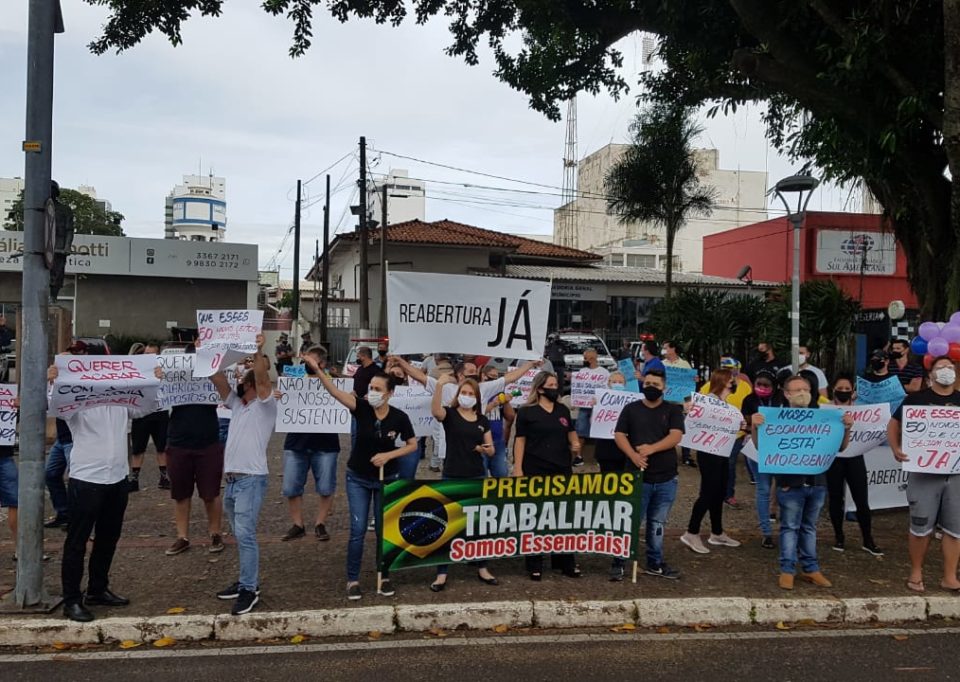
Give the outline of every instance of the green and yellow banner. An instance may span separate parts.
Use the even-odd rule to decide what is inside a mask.
[[[551,553],[592,553],[628,559],[636,559],[642,490],[640,473],[596,473],[565,476],[544,476],[428,481],[395,481],[384,486],[382,515],[381,568],[389,570]]]

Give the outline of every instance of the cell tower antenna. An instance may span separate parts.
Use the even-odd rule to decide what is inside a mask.
[[[578,220],[578,212],[575,204],[577,197],[577,166],[578,162],[577,143],[577,109],[576,94],[568,102],[566,121],[566,130],[565,149],[563,161],[562,203],[555,240],[559,245],[577,248],[579,243]]]

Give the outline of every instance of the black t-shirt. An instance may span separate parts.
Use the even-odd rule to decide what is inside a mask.
[[[663,402],[655,407],[649,407],[641,399],[625,406],[616,424],[615,432],[626,434],[631,446],[653,444],[663,439],[673,430],[684,431],[684,417],[681,405]],[[674,448],[652,453],[647,460],[647,467],[643,475],[644,482],[661,483],[671,480],[678,475],[677,457]],[[628,459],[627,464],[628,469],[637,470],[632,461]]]
[[[367,392],[370,381],[373,377],[382,371],[374,362],[367,367],[359,366],[353,377],[353,391],[357,397],[365,397]]]
[[[487,417],[481,416],[475,421],[469,421],[463,418],[458,409],[453,407],[445,407],[446,416],[442,423],[446,441],[446,456],[444,462],[443,475],[448,478],[481,478],[485,476],[485,469],[483,459],[486,455],[477,452],[474,448],[484,442],[484,434],[491,430]]]
[[[169,414],[167,410],[159,410],[135,419],[132,421],[141,423],[146,422],[162,422],[169,419]]]
[[[882,375],[877,374],[871,371],[869,371],[864,374],[862,378],[867,381],[871,383],[881,383],[895,376],[893,373],[889,373]]]
[[[56,421],[56,426],[57,440],[63,445],[73,443],[72,434],[66,421],[58,418]]]
[[[753,392],[744,398],[741,409],[742,414],[749,427],[752,415],[758,413],[760,407],[777,407],[781,406],[781,401],[776,393],[768,398],[762,399]]]
[[[909,405],[918,406],[924,406],[928,405],[937,406],[960,406],[960,391],[955,391],[946,395],[941,395],[935,392],[930,387],[921,391],[907,395],[892,417],[902,422],[902,414],[903,406]]]
[[[909,362],[901,369],[893,360],[888,367],[890,375],[898,377],[904,387],[911,383],[914,379],[924,377],[924,368],[917,364]]]
[[[285,438],[283,446],[284,450],[325,452],[340,452],[340,446],[339,435],[335,433],[288,433]]]
[[[762,370],[768,372],[775,377],[783,366],[783,364],[778,358],[774,357],[773,360],[757,359],[750,363],[747,367],[745,371],[751,381],[755,380],[758,373]]]
[[[356,475],[372,480],[379,479],[379,469],[372,464],[370,460],[374,455],[396,449],[415,437],[413,427],[406,413],[391,406],[383,420],[378,420],[374,410],[365,399],[357,399],[356,407],[352,414],[357,419],[356,442],[348,462],[348,468]],[[397,474],[397,459],[392,459],[384,466],[384,478],[391,478]]]
[[[188,449],[203,449],[219,441],[219,424],[216,405],[184,405],[173,407],[170,417],[168,431],[168,444],[177,447]]]
[[[525,443],[522,467],[524,475],[545,474],[572,474],[572,460],[568,434],[575,428],[571,418],[569,409],[561,403],[554,403],[553,412],[547,412],[538,404],[520,407],[517,411],[515,426],[515,437],[525,437]]]
[[[0,459],[6,458],[14,456],[14,446],[0,446]]]
[[[617,446],[615,440],[611,439],[597,439],[595,449],[595,457],[598,462],[621,462],[625,460],[626,456]]]

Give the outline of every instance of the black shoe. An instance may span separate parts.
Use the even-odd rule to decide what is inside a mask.
[[[478,579],[487,585],[494,586],[498,586],[500,581],[495,577],[485,578],[478,573]]]
[[[573,459],[572,463],[572,467],[580,467],[584,466],[584,461],[582,457],[581,456],[577,456]]]
[[[884,552],[872,541],[868,543],[866,541],[862,546],[863,550],[874,556],[879,557],[884,555]]]
[[[324,524],[319,523],[315,525],[315,534],[316,538],[320,541],[330,541],[330,536]]]
[[[240,588],[238,596],[231,610],[231,615],[241,615],[251,612],[259,600],[259,591],[253,591]]]
[[[765,549],[775,549],[775,545],[771,536],[764,536],[761,542],[761,547]]]
[[[63,515],[58,515],[44,523],[44,528],[52,529],[55,528],[65,528],[69,525],[69,520],[67,516]]]
[[[608,576],[611,582],[622,582],[624,579],[624,566],[620,564],[613,564],[609,570]]]
[[[166,475],[162,475],[158,483],[158,489],[163,490],[171,490],[171,484],[170,480]]]
[[[845,543],[844,539],[837,539],[833,545],[832,548],[834,551],[843,552],[845,551]]]
[[[379,595],[388,597],[393,596],[396,594],[395,588],[392,585],[391,581],[385,578],[381,580],[380,590],[379,588],[378,593]]]
[[[235,582],[230,586],[218,592],[216,595],[218,599],[225,600],[238,599],[241,591],[239,582]],[[259,587],[255,590],[256,595],[260,595],[260,589]]]
[[[131,493],[139,492],[140,490],[139,483],[139,479],[128,479],[128,492]]]
[[[670,567],[665,562],[656,567],[652,567],[648,566],[645,570],[645,573],[652,576],[659,577],[671,580],[678,580],[680,577],[680,573],[676,570]]]
[[[94,620],[94,614],[78,602],[73,602],[64,605],[63,610],[64,616],[71,620],[78,622],[90,622]]]
[[[429,589],[433,592],[440,592],[444,590],[446,586],[446,582],[435,582],[430,584]]]
[[[347,599],[351,601],[359,601],[362,597],[362,592],[359,584],[352,584],[347,587]]]
[[[293,525],[280,540],[285,542],[301,538],[305,536],[305,530],[304,526]]]
[[[96,594],[87,594],[84,601],[86,605],[113,606],[117,607],[122,606],[126,606],[130,604],[130,599],[117,595],[108,589],[105,589],[102,593]]]

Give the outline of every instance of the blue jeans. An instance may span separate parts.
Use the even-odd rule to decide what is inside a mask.
[[[241,589],[255,591],[259,585],[259,549],[256,533],[259,516],[268,483],[268,477],[264,475],[241,475],[227,474],[223,500],[224,512],[232,528],[238,547],[239,571],[239,583]]]
[[[19,479],[17,465],[12,455],[8,457],[0,457],[0,505],[13,509],[18,508],[18,483]]]
[[[45,481],[51,499],[51,503],[58,517],[68,516],[68,502],[66,486],[64,480],[64,476],[69,466],[69,460],[72,449],[73,443],[62,443],[56,439],[49,453],[45,466]]]
[[[494,438],[494,443],[495,451],[493,457],[488,457],[484,456],[483,460],[485,469],[487,474],[492,477],[504,477],[508,476],[507,458],[507,448],[501,436],[500,438]]]
[[[381,481],[363,478],[348,469],[346,473],[346,490],[350,519],[350,529],[347,552],[347,582],[355,582],[359,580],[363,554],[363,548],[371,507],[375,511],[381,503],[382,485]],[[382,514],[374,513],[378,541],[381,535]],[[384,570],[383,577],[388,574]]]
[[[818,517],[826,499],[826,486],[803,486],[785,490],[777,488],[777,497],[780,508],[780,572],[794,574],[798,560],[803,572],[808,573],[819,571],[816,544],[816,529]]]
[[[322,496],[330,496],[334,494],[336,487],[336,473],[339,451],[299,450],[285,450],[282,493],[284,497],[291,498],[299,497],[303,495],[308,473],[312,469],[315,485],[315,492]]]
[[[761,473],[755,470],[756,490],[756,510],[760,529],[763,536],[772,536],[772,525],[770,519],[770,504],[771,490],[773,483],[773,475]],[[746,461],[753,463],[749,459]]]
[[[578,414],[575,425],[576,434],[581,438],[589,438],[590,432],[590,424],[592,412],[592,408],[579,408]]]
[[[227,439],[230,425],[231,419],[227,418],[218,418],[219,432],[219,441],[225,445]]]
[[[401,457],[396,460],[397,464],[398,478],[402,480],[415,480],[418,467],[421,457],[421,451],[422,445],[420,445],[417,450]]]
[[[645,519],[646,559],[648,568],[659,568],[663,563],[663,538],[666,521],[676,497],[678,488],[678,476],[669,481],[661,483],[643,483],[641,507],[641,519]]]
[[[736,439],[735,443],[730,455],[728,465],[728,481],[725,495],[725,499],[727,499],[735,497],[735,489],[737,462],[739,455],[743,447],[743,437]]]

